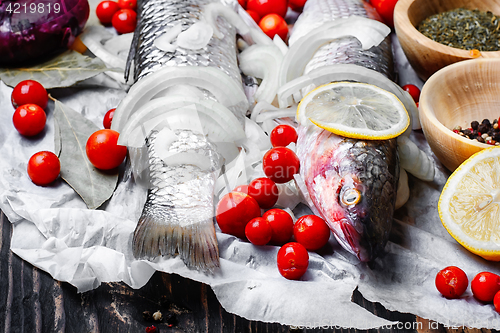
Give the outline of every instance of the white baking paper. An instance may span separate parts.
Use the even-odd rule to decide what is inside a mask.
[[[11,248],[20,257],[50,274],[57,280],[68,282],[83,292],[96,288],[103,282],[122,281],[133,288],[141,288],[156,270],[173,273],[210,285],[222,305],[227,311],[248,319],[307,327],[349,327],[364,329],[403,324],[388,321],[373,314],[350,300],[356,287],[367,300],[380,303],[388,309],[412,314],[451,326],[500,329],[500,318],[491,304],[481,304],[473,298],[469,289],[461,299],[449,300],[440,296],[434,285],[435,274],[448,265],[456,265],[465,270],[471,280],[479,271],[488,271],[500,274],[498,264],[489,262],[469,253],[450,237],[441,224],[437,211],[437,202],[442,188],[449,174],[436,159],[436,178],[434,182],[426,183],[409,176],[411,192],[409,202],[396,212],[393,231],[386,249],[387,254],[377,260],[372,268],[359,262],[339,246],[332,237],[329,244],[318,253],[310,252],[310,267],[301,281],[289,281],[281,277],[276,266],[277,246],[264,246],[258,247],[229,235],[217,233],[221,257],[221,269],[214,276],[187,269],[179,258],[159,258],[152,262],[134,259],[131,252],[131,237],[146,198],[146,190],[136,184],[128,169],[124,169],[113,197],[99,210],[89,210],[75,192],[61,179],[46,187],[35,186],[27,176],[26,169],[28,158],[37,151],[54,149],[53,102],[49,103],[47,111],[47,125],[44,132],[32,139],[21,137],[12,125],[13,108],[9,101],[12,89],[0,82],[0,200],[0,207],[13,225]],[[72,88],[50,91],[53,96],[102,127],[102,118],[107,110],[116,106],[125,95],[125,91],[119,86],[107,84],[108,80],[101,76]],[[422,148],[432,155],[421,132],[414,132],[411,137]],[[297,215],[306,213],[307,209],[295,209]]]

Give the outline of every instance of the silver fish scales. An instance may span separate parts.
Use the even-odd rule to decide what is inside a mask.
[[[298,132],[297,153],[301,162],[300,174],[305,183],[307,190],[316,210],[322,215],[340,244],[360,260],[366,262],[372,261],[382,253],[391,230],[399,171],[399,163],[396,140],[370,141],[343,138],[313,125],[311,126],[299,126]],[[378,71],[390,78],[392,77],[392,56],[389,38],[368,50],[363,50],[358,40],[354,37],[346,36],[337,39],[321,47],[305,67],[305,73],[317,68],[339,64],[354,64]],[[309,0],[290,37],[291,44],[301,36],[323,23],[342,17],[353,15],[374,18],[373,9],[363,0]]]
[[[206,136],[187,129],[178,129],[173,132],[175,139],[167,148],[158,146],[160,142],[161,128],[152,132],[146,140],[148,154],[150,186],[147,199],[133,237],[133,253],[136,258],[152,259],[159,256],[169,257],[178,255],[188,267],[212,273],[220,264],[214,221],[214,187],[222,162],[221,157],[216,146]],[[166,52],[156,47],[154,41],[175,26],[180,24],[183,32],[200,21],[204,6],[218,0],[144,0],[139,3],[138,10],[139,22],[134,37],[135,48],[131,50],[135,64],[134,79],[139,80],[165,66],[190,66],[219,68],[241,86],[241,79],[236,56],[236,31],[222,18],[218,18],[218,27],[225,37],[221,39],[213,36],[204,48],[193,50],[177,47],[174,52]],[[160,149],[167,149],[169,156],[188,154],[197,158],[188,162],[170,164],[159,156]],[[217,100],[207,90],[194,94],[203,99]],[[236,114],[237,118],[242,119],[245,110],[233,108],[232,112]],[[194,87],[185,87],[188,95]]]

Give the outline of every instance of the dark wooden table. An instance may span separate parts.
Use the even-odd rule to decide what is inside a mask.
[[[79,294],[74,286],[54,280],[49,274],[34,267],[9,251],[12,227],[4,214],[0,212],[1,243],[0,254],[2,259],[0,269],[0,332],[42,332],[95,333],[146,332],[146,328],[153,325],[157,328],[156,332],[250,332],[254,333],[269,332],[336,332],[351,333],[360,332],[354,329],[334,328],[295,328],[275,323],[266,323],[247,320],[224,310],[209,286],[174,274],[155,273],[149,282],[142,288],[135,290],[122,283],[103,283],[98,289]],[[388,329],[369,330],[369,332],[444,332],[453,331],[441,326],[433,325],[429,322],[413,315],[387,311],[382,305],[364,300],[360,293],[354,292],[353,301],[379,316],[390,320],[402,322],[399,326]],[[159,310],[164,318],[160,321],[155,321],[149,316]],[[462,329],[455,329],[454,332],[493,332],[489,330]]]

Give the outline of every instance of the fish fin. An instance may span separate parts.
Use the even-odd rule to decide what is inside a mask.
[[[177,223],[168,223],[164,218],[170,214],[162,214],[161,211],[172,209],[169,207],[154,207],[151,205],[146,205],[141,216],[134,232],[133,241],[133,253],[135,258],[153,259],[159,256],[172,257],[178,255],[189,268],[198,270],[209,273],[214,273],[216,269],[220,266],[218,244],[213,219],[209,219],[188,225],[182,226]]]

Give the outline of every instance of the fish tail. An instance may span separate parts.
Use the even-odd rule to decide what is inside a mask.
[[[147,203],[144,208],[134,233],[133,240],[133,253],[135,258],[153,259],[159,256],[172,257],[178,255],[189,268],[193,268],[198,270],[212,273],[220,266],[218,245],[213,218],[186,225],[182,225],[168,220],[172,207],[151,204]]]

